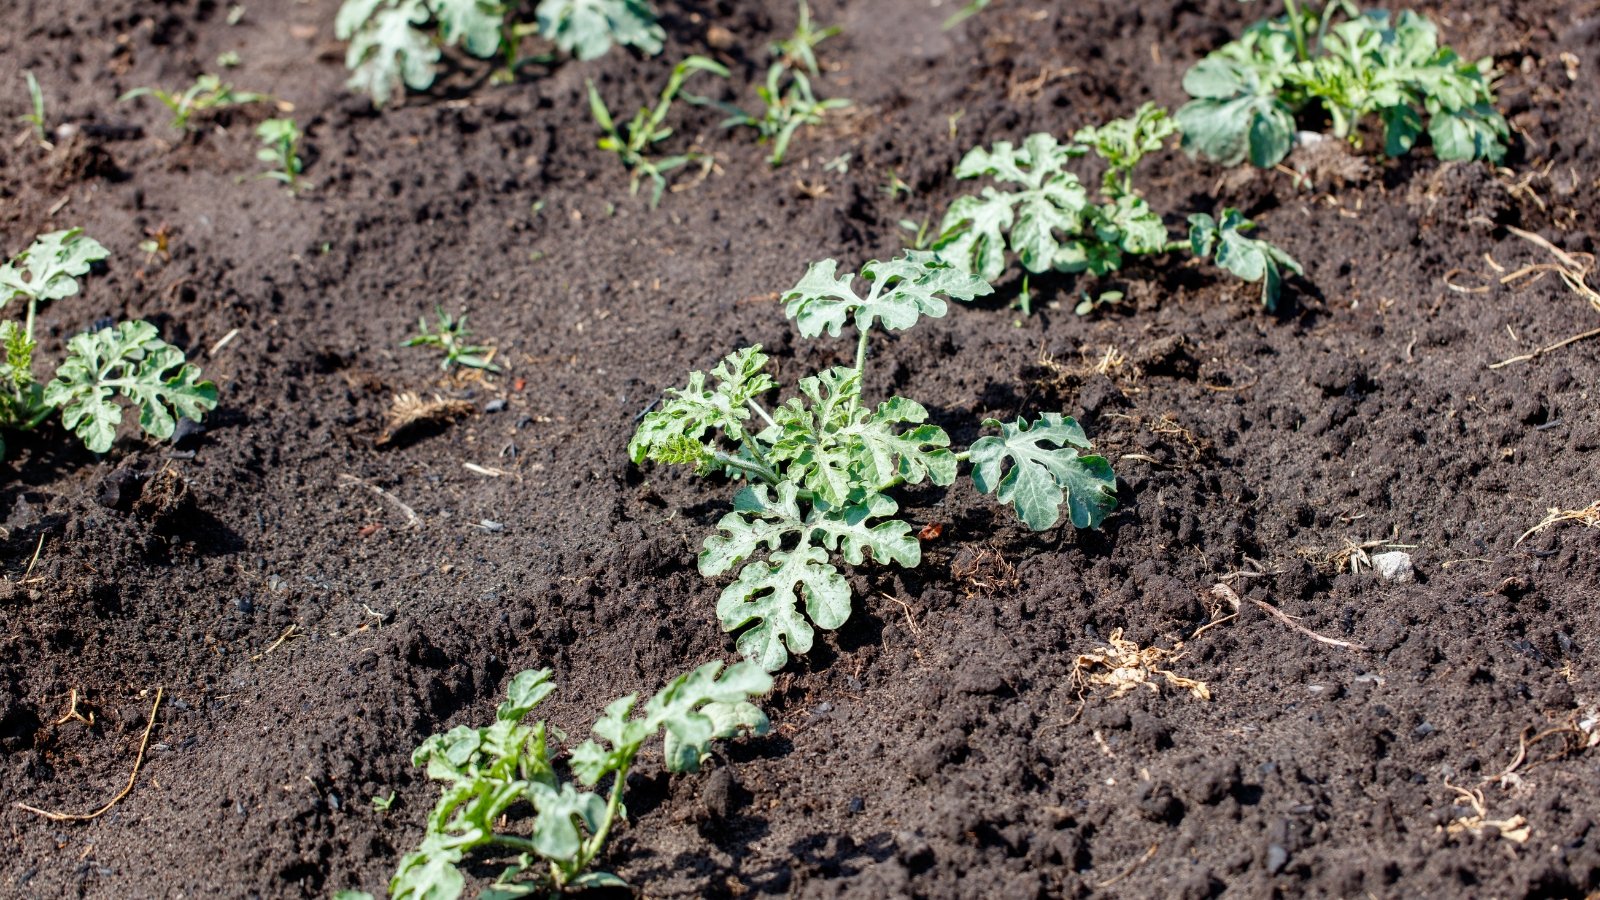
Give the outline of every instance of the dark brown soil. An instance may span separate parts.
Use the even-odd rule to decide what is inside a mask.
[[[924,0],[815,4],[818,21],[844,24],[820,92],[855,99],[856,114],[797,138],[789,165],[771,171],[748,134],[718,131],[716,112],[683,108],[677,144],[715,152],[719,169],[651,211],[594,143],[583,79],[631,111],[687,52],[717,52],[736,72],[723,97],[749,103],[770,40],[793,27],[789,0],[664,3],[668,52],[563,64],[493,87],[474,64],[380,115],[346,92],[331,0],[251,0],[239,25],[214,0],[13,0],[0,19],[0,116],[24,114],[23,69],[39,74],[58,148],[0,142],[0,239],[11,254],[43,230],[80,225],[113,251],[106,269],[44,315],[44,359],[101,316],[149,318],[200,361],[225,398],[203,431],[172,447],[126,438],[99,460],[48,428],[14,445],[4,469],[0,607],[0,894],[20,897],[319,896],[344,886],[380,890],[436,795],[408,758],[428,733],[489,717],[511,672],[555,668],[554,722],[580,735],[604,702],[735,650],[712,616],[718,588],[694,572],[694,551],[732,496],[728,486],[626,461],[634,415],[685,374],[750,341],[766,344],[784,381],[845,358],[848,342],[801,342],[772,299],[827,255],[853,266],[903,246],[898,220],[935,217],[961,189],[948,173],[966,147],[1120,116],[1148,98],[1177,105],[1184,68],[1262,11],[1230,0],[997,4],[953,32]],[[1513,227],[1590,254],[1600,230],[1600,11],[1591,1],[1428,4],[1464,57],[1494,56],[1517,141],[1503,171],[1415,156],[1298,186],[1286,172],[1224,173],[1171,152],[1145,164],[1147,193],[1177,231],[1186,212],[1239,205],[1307,268],[1284,315],[1260,313],[1252,291],[1205,266],[1150,264],[1125,273],[1123,307],[1079,319],[1073,279],[1035,281],[1037,315],[1023,320],[999,299],[881,343],[878,385],[922,400],[963,445],[986,415],[1077,414],[1120,472],[1124,505],[1100,533],[1028,533],[969,486],[905,492],[915,523],[944,525],[920,569],[859,568],[853,620],[777,678],[771,736],[732,744],[708,773],[670,778],[647,759],[605,862],[649,896],[1481,896],[1581,896],[1600,889],[1600,751],[1560,732],[1519,753],[1519,739],[1591,717],[1600,701],[1600,531],[1570,522],[1516,542],[1553,507],[1580,508],[1600,498],[1600,341],[1494,370],[1489,364],[1597,327],[1600,314],[1552,274],[1500,287],[1490,277],[1553,259]],[[310,190],[297,199],[253,175],[257,108],[232,111],[179,138],[155,103],[115,103],[132,86],[186,84],[230,49],[244,60],[231,81],[287,99],[307,132]],[[1079,694],[1073,662],[1120,629],[1141,646],[1187,643],[1173,670],[1210,685],[1210,703],[1177,691]],[[442,381],[433,356],[397,345],[435,304],[465,309],[510,372],[491,381]],[[388,399],[406,390],[471,400],[468,419],[379,446]],[[1390,584],[1332,558],[1349,541],[1408,545],[1420,580]],[[158,686],[165,691],[142,772],[127,798],[90,824],[47,821],[12,804],[87,813],[125,785]],[[1220,581],[1364,652],[1318,643],[1246,603],[1243,616],[1205,630]],[[1471,811],[1450,785],[1481,789],[1488,820],[1526,818],[1529,839],[1446,829]],[[135,249],[162,224],[172,233],[170,262]],[[75,690],[94,725],[61,719]],[[729,30],[737,50],[711,50],[708,26]],[[1109,347],[1128,357],[1104,375],[1092,369]],[[372,487],[414,508],[416,526]],[[892,171],[915,193],[882,192]],[[368,799],[398,792],[387,815]]]

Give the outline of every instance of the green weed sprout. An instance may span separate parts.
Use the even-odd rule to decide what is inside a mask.
[[[189,128],[191,118],[195,113],[233,106],[266,101],[271,98],[264,94],[234,90],[231,84],[224,83],[215,74],[201,74],[190,87],[180,92],[169,92],[160,88],[148,87],[136,88],[125,93],[119,98],[119,102],[125,102],[139,97],[148,96],[155,98],[173,114],[171,125],[176,130],[183,131]]]
[[[28,89],[31,113],[19,117],[19,120],[29,124],[33,130],[36,142],[47,150],[53,146],[47,135],[45,101],[38,81],[31,71],[25,71],[24,76]]]
[[[733,114],[721,124],[725,128],[748,126],[757,130],[762,143],[772,143],[772,149],[768,162],[775,167],[782,164],[793,136],[801,126],[821,124],[827,111],[849,106],[851,101],[844,99],[819,100],[815,97],[808,76],[797,70],[790,71],[781,63],[774,63],[768,70],[766,84],[756,89],[763,108],[760,116],[754,116],[736,107],[718,104]],[[786,90],[781,86],[785,72],[789,72],[790,79]]]
[[[799,0],[797,25],[791,37],[771,43],[768,51],[783,65],[789,67],[803,67],[813,78],[819,74],[819,66],[814,50],[822,42],[843,32],[842,26],[834,26],[818,29],[813,23],[809,6],[804,0]]]
[[[302,134],[292,119],[273,118],[263,122],[256,128],[256,135],[264,145],[257,153],[257,159],[274,165],[274,169],[263,173],[258,177],[276,180],[286,185],[291,192],[296,192],[303,186],[299,178],[303,170],[303,160],[298,156]]]
[[[628,447],[632,461],[693,465],[698,475],[720,474],[746,483],[698,556],[699,572],[708,579],[738,572],[719,597],[717,615],[745,658],[772,672],[812,648],[815,628],[835,629],[847,622],[853,603],[850,585],[832,560],[920,565],[921,551],[916,533],[889,492],[904,484],[952,485],[962,463],[970,463],[977,490],[994,495],[1033,530],[1049,529],[1065,516],[1077,528],[1096,528],[1116,506],[1114,474],[1105,458],[1091,454],[1085,431],[1071,418],[1052,412],[1030,421],[983,421],[1001,434],[982,437],[965,452],[952,451],[948,435],[915,400],[893,396],[871,407],[864,391],[870,339],[877,328],[898,332],[946,313],[948,299],[964,301],[993,292],[988,283],[930,252],[908,251],[889,262],[868,262],[859,275],[871,288],[860,294],[854,274],[838,274],[835,260],[816,262],[782,300],[803,337],[838,336],[848,323],[858,331],[854,366],[833,368],[799,380],[797,394],[769,412],[760,399],[776,388],[760,346],[740,348],[707,373],[691,372],[686,388],[668,390],[660,406],[643,417]]]
[[[673,102],[680,93],[686,80],[694,73],[704,71],[726,78],[730,74],[724,66],[706,57],[693,55],[676,64],[654,107],[643,107],[620,129],[591,79],[587,81],[588,97],[592,115],[603,133],[597,144],[599,148],[614,153],[631,174],[630,192],[636,194],[642,180],[647,176],[654,183],[650,207],[658,206],[667,183],[664,173],[705,158],[694,152],[673,156],[652,158],[645,155],[649,148],[671,136],[674,130],[664,124]],[[684,94],[684,98],[695,104],[709,103],[705,98]]]
[[[440,370],[448,370],[454,366],[461,366],[498,374],[502,370],[491,362],[492,356],[491,348],[466,342],[472,333],[467,326],[467,316],[464,311],[459,317],[453,317],[440,306],[436,306],[437,323],[431,330],[426,317],[419,318],[418,327],[419,333],[403,342],[402,347],[432,347],[441,351]]]

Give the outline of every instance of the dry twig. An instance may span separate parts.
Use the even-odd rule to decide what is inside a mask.
[[[412,527],[419,527],[423,524],[419,515],[409,506],[390,493],[375,485],[347,473],[341,473],[340,478],[351,484],[365,487],[381,498],[393,505],[406,516],[408,524]]]
[[[1250,597],[1249,601],[1273,618],[1308,637],[1318,642],[1351,650],[1364,651],[1366,647],[1358,643],[1340,640],[1322,635],[1301,624],[1295,619],[1270,604]],[[1229,585],[1218,583],[1211,588],[1210,594],[1228,604],[1237,612],[1241,609],[1243,601]]]

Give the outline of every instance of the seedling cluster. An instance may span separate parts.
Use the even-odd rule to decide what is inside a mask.
[[[768,718],[749,701],[769,692],[772,678],[753,665],[708,663],[675,678],[636,712],[636,695],[626,695],[608,704],[592,729],[593,737],[570,749],[565,764],[573,780],[563,780],[557,771],[562,733],[542,720],[527,722],[534,709],[555,690],[549,668],[515,675],[491,726],[461,726],[428,738],[413,753],[411,762],[444,787],[417,850],[404,855],[388,888],[393,899],[454,900],[466,887],[460,868],[474,852],[487,847],[517,856],[489,888],[488,896],[517,897],[602,887],[626,887],[617,875],[591,870],[616,822],[626,816],[623,800],[629,772],[642,748],[660,734],[665,765],[669,772],[695,772],[708,756],[712,742],[744,734],[765,734]],[[532,825],[515,833],[507,829],[509,815],[520,807],[532,811]],[[348,890],[336,895],[343,900],[369,897],[363,893]],[[592,789],[609,778],[611,784],[604,794]]]
[[[667,139],[674,133],[665,123],[673,102],[679,95],[687,79],[696,72],[708,72],[726,78],[730,74],[724,66],[706,57],[696,55],[687,58],[675,66],[655,105],[640,108],[631,120],[619,127],[591,79],[587,82],[588,98],[592,115],[604,134],[598,141],[598,148],[614,153],[631,174],[630,191],[636,194],[642,180],[648,177],[653,184],[651,207],[658,206],[667,184],[666,173],[693,162],[711,163],[709,157],[693,152],[663,157],[650,157],[645,154],[652,146]],[[685,100],[697,105],[709,102],[704,98],[684,93]]]
[[[1070,144],[1062,144],[1050,133],[1032,134],[1018,148],[1006,140],[968,151],[955,170],[957,179],[987,177],[1003,187],[985,186],[980,194],[958,197],[946,212],[933,250],[988,281],[998,280],[1006,269],[1008,249],[1028,274],[1056,271],[1104,276],[1122,269],[1128,257],[1161,255],[1189,249],[1198,257],[1213,257],[1219,265],[1246,281],[1262,283],[1262,302],[1268,310],[1276,309],[1284,270],[1300,274],[1301,266],[1282,249],[1242,233],[1254,226],[1236,210],[1224,209],[1220,223],[1207,214],[1191,215],[1189,241],[1171,240],[1163,220],[1135,189],[1134,170],[1145,156],[1158,150],[1179,128],[1163,109],[1147,102],[1133,116],[1078,130]],[[1092,151],[1104,161],[1100,203],[1093,202],[1081,180],[1066,165]],[[1078,304],[1079,313],[1088,313],[1102,304]]]
[[[154,325],[140,321],[121,322],[110,328],[77,334],[67,344],[67,355],[49,382],[41,386],[33,373],[36,313],[41,306],[79,293],[78,278],[108,256],[107,249],[75,228],[41,235],[23,252],[0,267],[0,310],[16,299],[27,304],[22,325],[11,319],[0,321],[0,344],[5,350],[0,368],[0,431],[21,432],[34,429],[58,411],[64,427],[76,434],[91,451],[102,454],[110,449],[125,413],[116,398],[123,398],[139,409],[138,426],[153,439],[166,440],[175,433],[177,417],[199,420],[217,404],[217,387],[201,378],[201,370],[185,362],[183,351],[161,340]],[[0,438],[0,457],[6,445]]]
[[[1186,149],[1227,166],[1248,161],[1259,167],[1272,167],[1287,155],[1295,139],[1297,118],[1319,109],[1335,136],[1360,143],[1359,123],[1376,115],[1383,125],[1383,151],[1392,157],[1409,153],[1426,126],[1437,157],[1446,160],[1484,159],[1498,164],[1504,155],[1510,130],[1495,106],[1491,77],[1492,60],[1465,61],[1439,43],[1437,28],[1423,16],[1408,10],[1394,17],[1386,10],[1361,11],[1348,0],[1331,0],[1321,9],[1287,0],[1285,16],[1254,23],[1239,39],[1216,50],[1188,71],[1183,87],[1194,99],[1177,112]]]
[[[1407,154],[1426,130],[1440,159],[1502,160],[1510,131],[1494,104],[1489,61],[1465,62],[1440,43],[1435,25],[1415,13],[1361,12],[1347,0],[1331,0],[1319,9],[1286,0],[1286,16],[1257,23],[1193,67],[1183,82],[1193,99],[1174,115],[1154,104],[1061,138],[1047,131],[970,148],[953,171],[956,180],[985,180],[980,191],[956,198],[939,222],[900,220],[913,249],[849,273],[833,258],[813,263],[780,299],[803,339],[839,338],[854,328],[854,362],[818,370],[783,391],[760,344],[736,348],[707,372],[695,371],[642,415],[626,450],[633,464],[685,465],[731,485],[731,507],[699,545],[699,574],[722,581],[715,616],[745,660],[727,668],[713,661],[676,677],[641,707],[633,694],[608,703],[583,742],[564,750],[565,734],[532,714],[554,689],[551,669],[520,672],[488,727],[461,726],[425,739],[411,759],[442,787],[418,847],[403,857],[388,888],[395,898],[455,898],[466,889],[464,871],[496,852],[513,858],[484,896],[508,898],[624,885],[595,867],[625,810],[629,773],[657,736],[667,772],[695,772],[718,740],[767,732],[767,716],[751,702],[773,688],[770,675],[815,646],[816,632],[844,627],[856,607],[847,567],[922,564],[915,500],[955,486],[962,471],[1029,530],[1099,528],[1118,506],[1116,474],[1075,419],[1059,410],[980,420],[985,433],[962,451],[925,405],[882,389],[868,376],[874,340],[946,316],[950,304],[990,295],[1013,261],[1022,269],[1024,309],[1034,274],[1113,276],[1135,259],[1189,253],[1260,287],[1263,307],[1276,309],[1286,275],[1303,273],[1290,254],[1251,233],[1256,224],[1234,207],[1188,214],[1188,234],[1177,238],[1138,188],[1137,169],[1179,137],[1187,150],[1225,164],[1275,165],[1291,151],[1299,123],[1326,124],[1334,136],[1359,143],[1364,119],[1381,121],[1387,154]],[[23,302],[22,318],[0,320],[0,432],[30,432],[54,415],[94,453],[109,451],[130,405],[150,438],[171,438],[181,417],[198,421],[218,405],[218,389],[147,321],[128,321],[72,335],[51,378],[41,383],[33,371],[37,312],[72,295],[108,249],[72,228],[43,235],[0,268],[0,308]],[[667,35],[647,0],[539,0],[531,23],[517,20],[527,5],[501,0],[343,0],[335,20],[353,87],[379,106],[436,82],[448,49],[497,63],[491,77],[502,82],[556,54],[523,55],[531,41],[577,60],[594,60],[618,46],[659,55]],[[798,133],[851,101],[817,97],[818,48],[842,29],[817,26],[803,0],[792,36],[769,44],[770,61],[753,111],[684,90],[697,72],[732,79],[728,65],[694,54],[675,64],[654,102],[617,119],[592,80],[586,80],[588,108],[601,134],[596,144],[629,171],[633,193],[648,179],[652,208],[661,202],[671,171],[714,161],[699,148],[661,154],[676,101],[724,109],[726,129],[751,128],[779,167]],[[1110,650],[1077,658],[1087,683],[1171,685],[1207,698],[1209,689],[1161,667],[1172,653],[1123,641],[1114,631]],[[402,345],[435,351],[441,368],[499,373],[492,347],[473,343],[466,317],[437,308]],[[136,88],[120,98],[152,97],[170,110],[172,128],[186,133],[201,112],[270,100],[204,73],[183,89]],[[292,118],[267,118],[254,128],[265,178],[304,189],[303,132]],[[409,425],[466,414],[472,403],[399,395],[381,444]],[[26,74],[33,139],[48,147],[44,96],[31,72]],[[1121,290],[1081,290],[1075,311],[1084,316],[1122,301]],[[893,201],[913,191],[892,167],[880,192]],[[1101,177],[1093,190],[1072,167],[1090,156]],[[168,232],[163,225],[141,249],[166,258]],[[991,4],[972,0],[945,23],[950,28]],[[389,813],[397,794],[371,798],[374,812]],[[852,155],[845,152],[823,169],[845,175]]]
[[[169,91],[156,87],[136,88],[125,93],[119,99],[119,103],[146,96],[153,97],[172,113],[171,128],[180,131],[188,131],[194,114],[223,108],[268,101],[268,95],[245,91],[238,91],[214,74],[202,74],[188,89]]]

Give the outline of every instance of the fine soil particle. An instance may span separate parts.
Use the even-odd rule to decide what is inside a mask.
[[[951,32],[923,0],[812,4],[818,22],[846,28],[821,48],[820,94],[852,98],[853,110],[797,136],[784,168],[711,109],[677,106],[668,153],[699,146],[719,165],[651,210],[594,142],[585,78],[621,110],[645,101],[686,53],[717,55],[735,76],[697,89],[748,106],[772,41],[793,28],[790,0],[662,4],[667,52],[560,63],[498,87],[472,62],[381,114],[345,91],[332,0],[250,0],[238,24],[213,0],[21,0],[0,30],[0,122],[27,113],[22,70],[39,75],[57,149],[0,141],[0,238],[8,255],[45,230],[81,225],[113,253],[78,294],[43,310],[41,361],[101,317],[150,319],[219,383],[223,406],[175,446],[125,439],[98,459],[52,426],[10,444],[0,499],[0,798],[6,838],[0,892],[13,897],[320,896],[350,885],[380,891],[437,795],[408,757],[427,734],[489,719],[512,673],[548,665],[561,686],[547,707],[554,724],[580,737],[606,701],[733,652],[693,558],[733,490],[682,471],[630,465],[624,449],[637,414],[686,374],[749,342],[765,344],[783,381],[848,359],[847,341],[799,341],[775,300],[816,259],[885,259],[966,189],[950,173],[966,147],[1102,121],[1150,100],[1177,106],[1182,72],[1263,9],[1227,0],[996,4]],[[604,864],[650,896],[1581,896],[1600,887],[1600,752],[1563,733],[1519,751],[1519,739],[1583,719],[1600,703],[1600,531],[1569,522],[1516,541],[1550,509],[1600,500],[1597,342],[1493,370],[1489,364],[1597,327],[1600,315],[1552,274],[1500,284],[1498,275],[1552,260],[1517,228],[1578,254],[1598,249],[1600,14],[1590,2],[1443,2],[1427,7],[1464,58],[1494,57],[1515,141],[1504,170],[1413,157],[1289,160],[1304,171],[1221,171],[1168,150],[1143,164],[1144,189],[1177,234],[1186,213],[1238,206],[1306,267],[1277,317],[1261,313],[1255,291],[1206,266],[1146,261],[1109,283],[1035,278],[1032,318],[1005,308],[1022,281],[1013,268],[996,296],[878,344],[875,390],[915,397],[964,445],[985,416],[1076,414],[1119,471],[1122,506],[1100,532],[1028,532],[969,485],[905,492],[914,527],[936,524],[919,570],[859,566],[853,618],[776,678],[770,736],[730,743],[701,775],[667,777],[656,756],[643,760]],[[182,136],[153,101],[115,102],[129,88],[185,85],[230,50],[243,62],[225,78],[294,103],[313,187],[297,198],[254,176],[256,105],[209,116]],[[1169,665],[1212,692],[1079,690],[1073,662],[1119,629],[1140,647],[1185,648]],[[434,355],[398,345],[436,304],[469,314],[504,375],[442,379]],[[125,785],[158,686],[166,696],[133,792],[93,823],[52,822],[12,805],[87,813]],[[473,409],[382,442],[395,395],[471,403]],[[1244,601],[1239,617],[1211,627],[1218,581],[1360,651],[1320,643]],[[1450,785],[1482,789],[1488,821],[1525,817],[1531,836],[1450,827],[1474,812]],[[1415,582],[1383,583],[1359,562],[1393,543],[1412,554]],[[1127,299],[1088,318],[1071,314],[1080,291],[1117,288]],[[155,232],[170,234],[168,255],[136,249]]]

